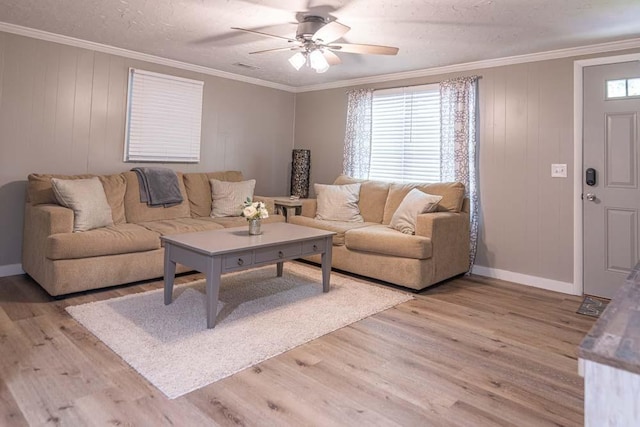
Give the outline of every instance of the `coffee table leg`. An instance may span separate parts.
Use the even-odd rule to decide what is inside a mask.
[[[277,276],[278,277],[282,277],[283,275],[283,262],[279,262],[276,264]]]
[[[210,329],[215,327],[217,312],[217,308],[220,284],[222,259],[221,257],[209,258],[206,276],[206,305],[207,327]]]
[[[325,242],[325,250],[321,256],[322,276],[323,288],[323,292],[329,292],[330,286],[330,278],[332,258],[332,237],[328,237]]]
[[[171,244],[165,242],[164,265],[164,304],[167,305],[172,302],[172,294],[174,282],[176,266],[176,262],[171,260]]]

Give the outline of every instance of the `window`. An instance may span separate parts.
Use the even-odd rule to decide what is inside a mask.
[[[127,117],[124,161],[157,162],[200,162],[200,149],[203,82],[135,69],[130,69],[127,103]]]
[[[625,79],[606,80],[606,99],[614,99],[630,97],[636,97],[640,96],[640,78],[631,78]]]
[[[374,91],[372,101],[372,129],[369,179],[400,182],[440,182],[440,92],[437,84]]]

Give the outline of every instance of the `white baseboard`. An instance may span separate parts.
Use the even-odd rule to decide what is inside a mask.
[[[579,289],[574,283],[557,281],[555,280],[497,269],[476,265],[474,265],[472,271],[473,274],[517,283],[525,285],[553,291],[576,295],[582,295],[582,289]],[[25,274],[21,264],[13,264],[9,265],[4,265],[0,266],[0,277]]]
[[[23,269],[21,264],[12,264],[10,265],[0,265],[0,277],[4,277],[8,276],[24,274],[25,273]]]
[[[565,282],[534,276],[503,270],[476,265],[474,265],[471,273],[483,276],[517,283],[525,285],[553,291],[575,295],[582,295],[582,289],[575,284],[570,282]]]

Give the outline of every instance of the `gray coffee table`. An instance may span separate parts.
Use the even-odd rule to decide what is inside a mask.
[[[165,247],[164,266],[164,305],[171,304],[176,267],[176,263],[180,263],[206,274],[206,297],[207,329],[215,326],[221,274],[275,263],[277,276],[282,277],[284,261],[315,254],[321,254],[323,292],[329,292],[331,264],[333,232],[285,223],[262,224],[262,235],[248,236],[248,226],[164,236],[161,238]]]

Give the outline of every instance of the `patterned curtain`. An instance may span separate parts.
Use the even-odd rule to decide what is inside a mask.
[[[372,123],[371,119],[372,99],[373,89],[357,89],[348,91],[347,117],[343,158],[343,174],[353,177],[366,179],[369,175],[369,169],[371,149],[371,129]]]
[[[475,260],[479,224],[478,213],[479,204],[478,189],[477,146],[478,142],[477,129],[478,112],[477,105],[477,86],[478,76],[471,76],[440,82],[441,106],[441,178],[442,182],[457,181],[464,183],[466,188],[466,195],[470,200],[470,256],[469,273]]]

